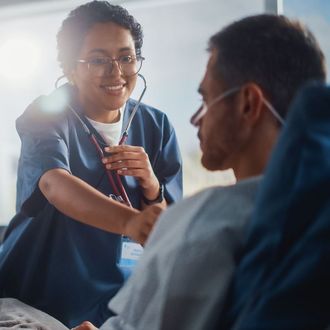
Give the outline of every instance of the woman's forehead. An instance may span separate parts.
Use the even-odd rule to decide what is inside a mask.
[[[135,46],[134,41],[132,36],[130,30],[127,29],[117,24],[111,22],[109,23],[100,23],[96,24],[90,29],[86,35],[82,46],[81,53],[99,52],[108,53],[112,54],[114,52],[135,51]]]

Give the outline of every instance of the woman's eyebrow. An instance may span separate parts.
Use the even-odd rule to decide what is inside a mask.
[[[100,48],[96,48],[91,50],[87,53],[89,54],[94,53],[102,53],[106,55],[107,53],[108,52],[104,49]]]
[[[130,51],[135,51],[135,49],[130,47],[122,47],[124,48],[120,48],[119,51],[119,52]]]
[[[89,54],[96,53],[101,53],[107,55],[109,54],[108,51],[102,48],[96,48],[91,50],[87,53]],[[131,47],[125,47],[121,48],[117,51],[120,52],[130,51],[134,51],[136,50]]]

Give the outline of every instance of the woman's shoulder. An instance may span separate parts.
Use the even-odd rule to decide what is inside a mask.
[[[162,127],[171,131],[172,131],[173,128],[167,115],[167,114],[160,110],[152,106],[148,105],[144,103],[140,103],[139,107],[136,113],[135,117],[145,122],[150,122],[154,123],[157,127]],[[127,111],[127,117],[130,115],[134,108],[137,104],[137,101],[133,99],[129,99],[126,104],[125,111]]]
[[[18,131],[31,130],[46,130],[52,127],[64,124],[62,123],[66,121],[67,113],[67,105],[69,102],[69,95],[67,89],[63,88],[59,88],[54,91],[48,95],[41,95],[31,102],[21,115],[17,118],[16,123],[16,127]]]
[[[140,112],[142,115],[155,117],[156,118],[167,118],[167,115],[162,111],[154,107],[141,102],[138,109],[137,114]],[[133,109],[137,104],[138,103],[137,100],[131,98],[127,101],[126,108],[131,112]]]

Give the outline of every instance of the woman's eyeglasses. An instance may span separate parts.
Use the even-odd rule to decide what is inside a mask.
[[[116,62],[123,76],[128,77],[136,75],[140,70],[142,66],[143,61],[145,58],[141,56],[125,55],[126,56],[121,56],[117,58],[112,58],[104,56],[99,56],[90,58],[85,60],[81,59],[77,60],[78,63],[83,63],[87,64],[87,67],[90,73],[94,77],[102,77],[111,74]]]

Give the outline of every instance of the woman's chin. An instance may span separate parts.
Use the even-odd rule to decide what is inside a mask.
[[[109,111],[116,110],[117,110],[123,107],[126,103],[129,97],[125,95],[126,96],[114,97],[113,96],[109,97],[103,98],[103,108]]]

